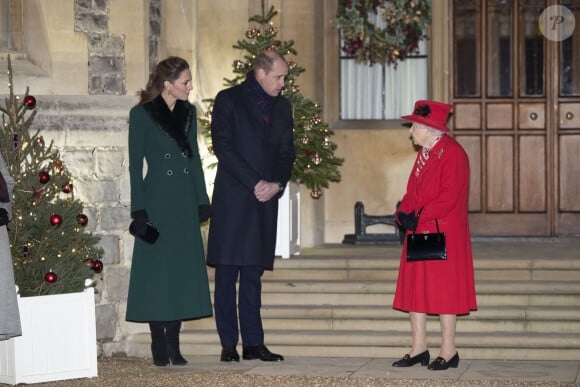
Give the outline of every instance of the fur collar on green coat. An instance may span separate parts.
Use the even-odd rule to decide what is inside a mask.
[[[189,159],[193,154],[191,146],[187,138],[187,134],[191,125],[192,115],[191,105],[188,102],[177,100],[173,111],[169,110],[168,106],[160,95],[153,100],[145,104],[144,108],[153,121],[157,123],[178,145],[182,151],[186,154]]]

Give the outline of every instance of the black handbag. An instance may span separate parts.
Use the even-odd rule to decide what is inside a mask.
[[[135,230],[135,219],[130,224],[129,231],[133,236],[137,237],[150,244],[154,244],[160,235],[159,231],[151,222],[147,221],[147,226],[143,234],[137,234]]]
[[[407,252],[406,259],[411,262],[415,261],[436,260],[447,260],[446,245],[446,237],[445,233],[440,233],[439,230],[438,221],[436,220],[437,233],[428,233],[418,234],[414,232],[407,235]]]

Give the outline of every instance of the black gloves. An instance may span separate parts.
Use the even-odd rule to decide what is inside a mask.
[[[133,220],[130,225],[129,228],[130,233],[135,236],[150,244],[154,244],[159,236],[159,231],[156,227],[152,225],[145,210],[139,210],[131,213]]]
[[[146,232],[148,220],[148,216],[145,210],[138,210],[131,213],[131,217],[135,220],[131,224],[131,231],[136,235],[140,236],[145,234]]]
[[[3,208],[0,208],[0,226],[4,226],[8,224],[10,220],[9,217],[7,210]]]
[[[416,216],[414,211],[413,211],[409,214],[403,211],[397,211],[396,215],[399,222],[406,230],[415,231],[416,228],[418,223],[418,216]]]
[[[200,223],[203,223],[207,221],[211,216],[211,206],[208,204],[203,204],[198,206],[198,211],[199,219]]]

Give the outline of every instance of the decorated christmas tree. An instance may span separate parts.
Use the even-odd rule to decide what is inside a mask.
[[[0,108],[2,115],[2,126],[0,132],[0,150],[6,162],[10,174],[16,181],[12,199],[12,220],[7,225],[15,272],[15,280],[21,296],[32,296],[76,292],[85,289],[86,280],[92,278],[95,272],[101,272],[103,265],[100,259],[104,251],[96,246],[100,239],[83,229],[90,220],[83,212],[83,205],[74,198],[73,180],[51,142],[47,145],[39,130],[31,128],[36,112],[36,98],[29,94],[28,87],[22,99],[14,94],[12,64],[8,56],[8,82],[9,94],[5,101],[5,106]]]
[[[320,118],[321,108],[319,104],[303,97],[297,82],[297,76],[306,70],[292,60],[288,60],[287,55],[297,55],[293,41],[282,41],[277,38],[278,29],[273,25],[272,20],[277,13],[272,6],[267,13],[262,8],[262,15],[256,15],[249,19],[251,27],[245,32],[246,39],[240,40],[232,47],[245,51],[243,58],[234,60],[233,65],[234,79],[225,79],[224,86],[230,87],[242,83],[251,67],[254,58],[261,52],[267,50],[274,50],[286,57],[289,67],[285,88],[282,93],[291,103],[293,108],[294,128],[294,142],[296,153],[296,157],[290,181],[306,186],[310,190],[311,198],[319,198],[322,194],[322,188],[328,188],[330,182],[340,182],[341,176],[338,167],[342,165],[343,159],[334,156],[336,145],[330,140],[333,134],[328,125]],[[205,116],[200,118],[203,134],[211,155],[211,111],[214,99],[207,99],[208,111]],[[213,166],[215,161],[208,163]]]

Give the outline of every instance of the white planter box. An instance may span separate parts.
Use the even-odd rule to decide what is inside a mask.
[[[9,340],[0,341],[0,383],[12,384],[25,383],[36,383],[77,378],[98,377],[97,365],[96,327],[94,293],[94,288],[87,288],[83,292],[66,294],[31,297],[19,297],[18,301],[23,335]]]
[[[291,255],[298,254],[300,249],[300,190],[297,184],[289,182],[285,190],[283,195],[279,200],[277,228],[277,237],[276,242],[275,255],[288,259]]]

